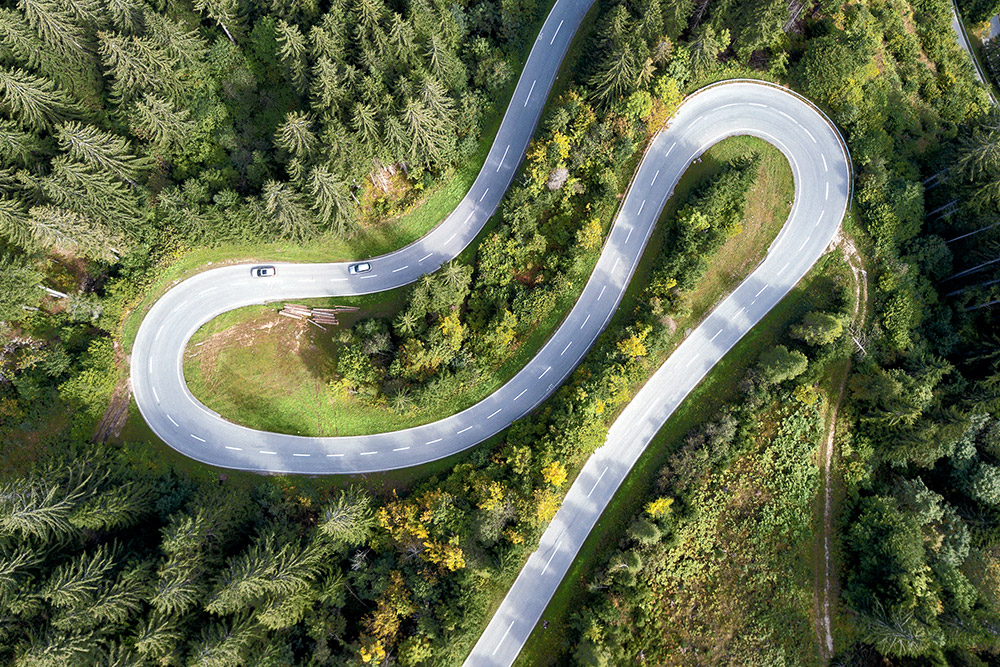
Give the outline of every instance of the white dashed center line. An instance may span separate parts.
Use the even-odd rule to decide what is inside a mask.
[[[465,428],[458,431],[457,430],[457,434],[461,434],[473,428],[472,426],[469,426]]]
[[[242,451],[242,448],[230,446],[225,446],[226,449],[238,451]]]
[[[428,441],[424,444],[433,444],[441,441],[444,438],[439,438],[429,441]]]
[[[645,198],[641,203],[639,208],[637,212],[637,215],[641,214],[642,211],[646,202]]]
[[[362,452],[358,454],[362,456],[374,455],[378,453],[377,451],[372,451],[368,452]]]
[[[570,341],[566,346],[563,351],[562,351],[560,356],[564,355],[568,350],[571,346],[573,341]]]
[[[538,378],[538,379],[542,379],[549,371],[551,368],[551,366],[545,369]]]
[[[603,288],[602,289],[597,299],[599,301],[602,297],[606,289],[606,285],[601,287]]]
[[[452,233],[446,241],[445,243],[446,245],[452,241],[455,237],[457,233]]]
[[[392,273],[395,273],[404,270],[408,268],[408,265],[392,270]]]
[[[328,454],[325,456],[330,457],[342,457],[345,455],[342,453],[337,453],[335,454]]]
[[[660,172],[660,170],[657,170],[650,184],[651,186],[654,185],[657,178]]]
[[[274,451],[259,450],[260,455],[261,454],[270,455],[275,455],[278,453]]]
[[[551,554],[546,564],[541,573],[541,575],[544,575],[548,568],[551,562],[558,551],[561,544],[561,539],[556,545]]]
[[[557,27],[557,28],[550,41],[550,45],[552,45],[560,30],[565,20],[561,20]]]
[[[761,293],[767,289],[769,287],[766,285],[760,289],[756,295],[755,293],[755,298],[759,297]]]
[[[527,389],[524,389],[516,396],[514,400],[516,401],[517,400],[525,393],[526,393]]]
[[[502,411],[502,407],[501,409],[498,409],[492,413],[486,418],[489,419],[490,419],[498,414]]]
[[[591,316],[592,315],[588,313],[583,323],[582,323],[580,328],[582,329],[586,325],[589,320]]]
[[[791,262],[787,262],[781,269],[777,274],[777,276],[779,276],[787,269]]]
[[[432,256],[433,253],[428,253],[428,254],[419,259],[417,263],[422,262],[428,258]]]
[[[600,482],[603,478],[608,469],[608,466],[605,467],[601,474],[596,481],[587,496],[589,498],[592,494]]]
[[[627,244],[630,238],[633,229],[630,227],[627,234],[625,242],[625,244]]]
[[[527,95],[524,103],[524,107],[526,107],[530,98],[530,96],[537,81],[536,79],[535,81],[533,81]]]
[[[499,172],[499,171],[502,166],[510,147],[508,144],[505,149],[504,153],[498,166],[496,171]]]
[[[310,455],[311,454],[299,453],[293,453],[293,456],[296,457],[309,457]]]
[[[828,172],[828,168],[824,153],[823,155],[822,153],[821,156],[825,172]]]
[[[691,365],[698,359],[700,355],[699,354],[695,354],[689,361],[686,365],[685,368],[689,367]]]
[[[206,440],[196,435],[192,434],[191,433],[191,437],[201,442],[206,442]]]
[[[167,413],[167,417],[170,421],[175,427],[178,427],[180,425],[168,414]]]
[[[743,306],[737,311],[736,316],[738,316],[745,311],[745,306]]]
[[[501,638],[494,650],[492,655],[495,655],[498,650],[509,633],[514,623],[514,620],[512,620],[507,629]]]
[[[160,401],[157,393],[155,387],[153,387],[152,390],[153,395],[156,402],[159,403]]]
[[[490,188],[488,186],[481,196],[479,200],[481,202],[485,197],[488,193]]]
[[[712,342],[722,333],[723,329],[720,329],[710,340],[709,342]]]
[[[391,451],[397,452],[398,451],[403,451],[411,449],[409,448],[411,447],[408,446],[404,447],[395,448]]]
[[[676,145],[676,143],[670,147],[664,157],[669,157],[669,156],[673,149]]]
[[[801,251],[808,243],[810,239],[807,237],[800,246],[799,250]]]

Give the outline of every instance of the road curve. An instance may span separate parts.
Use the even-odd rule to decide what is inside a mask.
[[[224,420],[195,399],[183,380],[183,358],[186,343],[202,324],[231,309],[264,302],[369,293],[406,285],[455,257],[481,230],[514,177],[564,53],[592,0],[559,0],[551,11],[530,54],[485,165],[465,198],[444,222],[420,240],[400,250],[372,259],[371,273],[349,277],[346,264],[278,264],[277,278],[252,279],[248,265],[229,266],[200,273],[175,286],[154,304],[140,325],[131,356],[131,383],[140,412],[155,433],[170,446],[189,457],[216,466],[263,472],[318,474],[360,473],[418,465],[462,451],[496,434],[541,403],[573,370],[612,316],[633,272],[662,206],[689,163],[716,141],[732,135],[753,134],[774,144],[790,159],[797,188],[792,213],[763,263],[688,339],[662,368],[681,367],[671,386],[693,386],[735,341],[757,322],[815,262],[837,230],[850,193],[850,166],[836,131],[811,105],[788,91],[758,82],[740,81],[711,86],[687,98],[668,128],[655,137],[636,174],[593,273],[575,307],[539,353],[503,387],[476,405],[440,421],[400,431],[353,437],[305,437],[257,431]],[[642,393],[632,404],[642,404]]]
[[[822,254],[835,235],[850,200],[852,172],[849,157],[835,129],[805,99],[781,89],[751,82],[732,82],[703,89],[685,101],[667,130],[659,134],[642,162],[613,229],[606,252],[620,245],[632,225],[644,241],[664,200],[688,164],[712,144],[728,136],[740,134],[757,136],[780,148],[791,164],[795,185],[795,197],[789,218],[760,265],[691,333],[628,404],[611,427],[604,445],[591,456],[567,493],[561,507],[464,664],[470,667],[511,666],[597,520],[643,451],[668,418],[713,366],[794,287]],[[637,215],[644,200],[655,205],[648,219]],[[607,263],[602,255],[595,277]],[[663,190],[654,188],[665,178]]]

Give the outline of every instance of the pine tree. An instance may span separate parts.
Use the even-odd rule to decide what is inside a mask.
[[[0,485],[0,533],[11,533],[18,532],[24,535],[47,536],[52,533],[58,533],[68,526],[58,497],[50,498],[47,504],[39,502],[37,498],[22,496],[23,490],[18,484]],[[0,321],[12,322],[20,320],[25,315],[24,306],[35,307],[41,299],[42,291],[37,288],[43,276],[23,258],[0,250],[0,275],[4,277],[3,287],[0,291]],[[66,515],[73,504],[69,503],[66,509]]]
[[[115,547],[103,544],[92,551],[82,553],[70,561],[60,564],[53,572],[41,593],[42,597],[57,607],[79,606],[87,603],[94,597],[106,582],[109,574],[116,564],[117,555]]]
[[[336,177],[324,165],[319,165],[310,171],[309,186],[313,201],[313,208],[317,213],[321,222],[340,236],[346,232],[353,208],[349,187],[341,180]]]
[[[202,600],[203,589],[201,578],[202,569],[200,559],[197,555],[173,556],[159,569],[158,578],[153,587],[151,604],[161,614],[172,616],[180,615],[194,608]]]
[[[21,15],[10,9],[0,9],[0,55],[4,60],[13,59],[18,61],[25,66],[32,69],[37,69],[42,61],[42,52],[45,47]]]
[[[692,69],[697,77],[714,69],[718,63],[718,55],[730,44],[730,34],[728,29],[723,29],[717,33],[710,23],[706,23],[696,34],[691,44],[690,54]]]
[[[211,613],[228,614],[245,610],[264,597],[293,595],[307,588],[316,575],[320,562],[321,550],[312,545],[304,547],[288,543],[278,546],[275,535],[270,534],[260,538],[242,554],[231,560],[222,573],[217,587],[205,609]]]
[[[271,221],[276,223],[278,233],[282,236],[299,242],[315,236],[315,225],[313,217],[304,203],[302,195],[290,184],[272,180],[265,183],[262,195],[262,200],[266,213]]]
[[[175,61],[150,37],[125,36],[107,32],[99,32],[100,49],[104,65],[112,79],[112,95],[119,102],[131,100],[140,93],[162,95],[172,99],[179,95],[182,85],[174,69]]]
[[[203,632],[200,640],[192,649],[189,664],[193,667],[239,667],[244,664],[244,654],[260,635],[258,627],[250,618],[212,624]]]
[[[35,240],[32,235],[27,211],[23,202],[10,196],[0,196],[0,236],[4,237],[12,244],[25,250],[29,250],[35,247]]]
[[[438,125],[434,116],[423,102],[411,99],[406,104],[403,114],[403,118],[410,141],[410,158],[412,162],[420,162],[429,164],[445,159],[448,147],[448,137],[445,133],[445,129]]]
[[[351,124],[353,128],[360,136],[361,140],[367,148],[370,155],[375,155],[380,146],[381,142],[378,125],[377,116],[373,108],[361,102],[355,104],[351,120]]]
[[[178,63],[186,67],[197,67],[203,64],[208,52],[208,46],[197,30],[186,25],[183,21],[170,19],[158,13],[150,12],[147,18],[148,26],[147,33],[158,46],[160,50],[168,56],[171,62]]]
[[[309,158],[318,142],[312,128],[312,122],[307,112],[289,111],[284,121],[278,128],[275,135],[278,146],[296,158],[305,159]]]
[[[357,546],[363,544],[368,538],[375,524],[370,497],[363,492],[351,491],[341,491],[337,499],[329,504],[323,511],[318,524],[319,531],[339,544],[350,546]]]
[[[291,627],[301,622],[316,601],[317,593],[310,588],[304,588],[290,595],[278,595],[271,598],[256,615],[256,621],[262,626],[271,630],[280,630]]]
[[[178,107],[168,99],[147,93],[141,100],[137,100],[132,106],[129,114],[130,130],[139,138],[157,145],[168,146],[182,141],[194,128],[194,123],[190,121],[190,113],[188,109]]]
[[[84,164],[68,160],[63,155],[52,160],[52,173],[42,179],[41,186],[44,193],[56,204],[90,217],[116,222],[138,218],[137,202],[131,190],[124,184],[106,173],[92,171]]]
[[[91,664],[95,655],[97,643],[93,633],[74,633],[58,632],[52,629],[37,628],[31,635],[30,643],[26,650],[17,656],[15,664],[19,667],[57,667],[68,665]]]
[[[228,38],[233,44],[237,43],[234,33],[239,33],[242,27],[238,17],[238,0],[195,0],[194,9],[199,12],[206,14],[218,23]]]
[[[149,585],[149,569],[141,563],[121,573],[113,584],[108,586],[97,595],[93,604],[88,607],[87,612],[93,623],[100,625],[111,624],[121,624],[136,616],[143,607],[144,602],[148,599]]]
[[[41,145],[36,135],[23,131],[17,127],[17,124],[9,120],[0,120],[0,162],[10,165],[27,166],[34,164],[36,158],[42,149]]]
[[[74,16],[53,0],[19,0],[19,5],[27,18],[29,25],[35,30],[51,51],[58,55],[58,57],[78,66],[86,63],[91,57],[91,47],[79,17]]]
[[[174,617],[151,614],[140,624],[134,639],[135,650],[145,658],[156,661],[161,661],[177,649],[183,637]],[[166,664],[164,660],[161,664]]]
[[[55,123],[81,115],[79,107],[66,93],[49,80],[29,73],[21,69],[0,68],[0,102],[12,117],[26,127],[39,130],[49,129]]]
[[[4,601],[11,595],[17,591],[19,587],[29,579],[31,570],[40,564],[43,559],[42,554],[32,546],[23,544],[18,546],[12,551],[0,554],[0,606],[5,606]]]
[[[127,482],[113,485],[89,498],[78,506],[69,520],[73,525],[95,531],[131,527],[144,518],[152,509],[151,502],[154,497],[151,485],[138,482]]]
[[[117,135],[99,129],[91,125],[84,125],[78,122],[70,122],[62,125],[56,130],[60,147],[73,159],[84,163],[93,169],[100,171],[109,171],[122,180],[134,184],[142,172],[149,168],[150,160],[139,158],[132,154],[127,140]]]
[[[112,24],[117,31],[126,34],[134,34],[142,31],[144,19],[144,9],[142,0],[104,0],[105,7]]]
[[[74,508],[85,496],[88,479],[66,490],[57,484],[21,479],[0,486],[0,533],[11,535],[32,536],[44,539],[68,535],[76,531],[68,521]],[[5,281],[5,293],[18,285],[18,273],[27,273],[23,268],[19,270],[13,260],[0,260],[0,265]],[[37,277],[31,286],[37,294],[38,274],[31,271],[30,276]],[[7,318],[0,312],[0,317]]]
[[[307,81],[306,76],[308,69],[308,45],[305,37],[297,25],[288,23],[283,20],[279,20],[277,26],[278,56],[285,69],[292,84],[301,94],[307,91]]]
[[[93,224],[88,216],[56,206],[45,205],[30,208],[26,231],[30,236],[30,247],[46,249],[55,249],[70,250],[90,258],[109,261],[114,258],[116,250],[124,246],[123,240],[106,228]]]

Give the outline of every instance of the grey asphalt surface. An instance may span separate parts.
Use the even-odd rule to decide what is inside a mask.
[[[572,311],[538,354],[500,390],[466,410],[434,423],[401,431],[354,437],[312,438],[256,431],[227,422],[195,400],[184,383],[182,367],[185,344],[201,325],[232,308],[273,301],[377,292],[407,284],[455,257],[481,230],[514,176],[568,44],[593,0],[558,0],[539,34],[485,165],[467,196],[443,223],[413,245],[372,260],[372,273],[349,277],[347,264],[278,264],[277,278],[252,279],[249,264],[202,272],[171,289],[150,310],[141,325],[132,351],[131,380],[138,407],[153,431],[171,447],[192,458],[213,465],[254,471],[323,474],[372,472],[420,464],[459,452],[496,434],[541,403],[574,369],[616,310],[663,205],[688,165],[711,145],[731,135],[754,135],[774,144],[789,158],[795,181],[795,196],[789,218],[761,264],[696,328],[629,403],[571,487],[561,507],[465,663],[475,667],[512,664],[594,524],[643,450],[672,412],[727,351],[786,295],[822,254],[836,234],[850,197],[851,165],[834,129],[813,107],[794,94],[766,84],[744,81],[715,84],[687,98],[669,125],[652,142],[633,179],[597,265]]]

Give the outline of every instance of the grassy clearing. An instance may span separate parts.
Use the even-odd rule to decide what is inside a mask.
[[[571,649],[569,626],[573,612],[585,602],[587,591],[581,584],[608,551],[617,547],[633,516],[639,512],[659,471],[683,440],[688,431],[711,419],[722,405],[738,398],[738,383],[761,352],[781,339],[789,326],[811,310],[827,307],[833,284],[847,271],[838,255],[825,255],[802,281],[749,333],[724,357],[673,414],[638,461],[600,518],[542,616],[549,622],[548,629],[537,626],[515,664],[520,667],[557,664],[561,656]]]
[[[349,435],[402,429],[440,419],[482,400],[515,375],[539,350],[575,303],[578,293],[567,293],[511,357],[489,375],[433,409],[402,414],[326,388],[336,377],[337,331],[325,332],[302,322],[276,316],[277,306],[252,306],[227,313],[207,324],[193,338],[186,353],[185,376],[193,395],[225,418],[253,428],[305,435]],[[729,240],[718,253],[713,266],[694,295],[694,314],[681,323],[685,327],[697,320],[722,296],[730,291],[760,260],[786,217],[793,184],[787,162],[777,150],[754,138],[736,137],[717,144],[683,178],[661,219],[671,214],[692,186],[721,169],[727,161],[756,150],[764,156],[758,181],[751,191],[743,232]],[[362,306],[364,317],[394,315],[401,308],[404,289],[385,294],[351,299],[332,299],[337,303]],[[600,251],[595,251],[577,282],[581,289]],[[662,242],[662,233],[656,232],[646,257],[654,257]],[[645,285],[641,266],[638,280],[633,281],[631,293]],[[622,312],[632,312],[628,302]],[[265,396],[257,388],[268,387]]]

